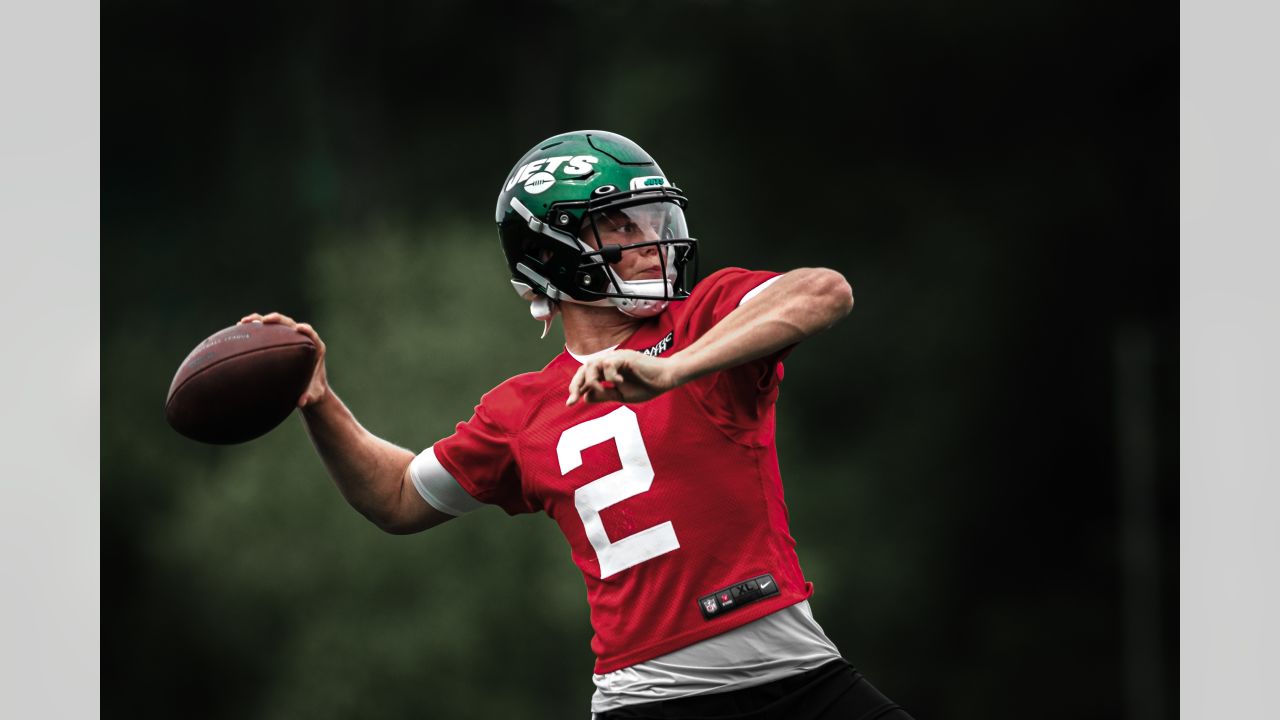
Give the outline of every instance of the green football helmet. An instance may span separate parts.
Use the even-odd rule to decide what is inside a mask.
[[[495,217],[516,292],[526,300],[546,299],[593,305],[613,305],[628,315],[645,318],[661,312],[670,301],[686,299],[696,279],[697,241],[689,236],[684,217],[687,197],[668,180],[653,158],[635,143],[615,133],[590,130],[560,134],[540,142],[520,159],[504,183],[498,197]],[[660,270],[652,269],[653,276],[623,280],[612,265],[622,260],[624,251],[656,253]]]

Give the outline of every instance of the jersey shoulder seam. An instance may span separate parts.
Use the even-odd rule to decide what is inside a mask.
[[[547,377],[547,384],[537,395],[535,400],[529,403],[520,418],[519,428],[528,427],[529,418],[536,412],[551,393],[555,391],[557,384],[552,380],[551,375],[560,372],[559,366],[554,360],[541,370],[533,373],[525,373],[524,376],[532,376],[528,380],[540,380]],[[516,431],[508,433],[513,449],[513,454],[519,471],[521,486],[521,494],[527,501],[538,498],[527,483],[527,474],[524,470],[522,440],[520,432]]]

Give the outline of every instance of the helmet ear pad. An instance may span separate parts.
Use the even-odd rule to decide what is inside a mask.
[[[559,229],[562,239],[532,234],[527,235],[522,248],[527,263],[546,278],[560,292],[578,296],[582,290],[591,293],[617,292],[620,278],[607,266],[622,261],[623,247],[615,244],[605,245],[603,250],[596,250],[600,245],[597,233],[589,223],[581,220],[583,213],[577,213],[578,222],[561,222]],[[570,235],[576,238],[571,246]]]
[[[577,283],[576,276],[581,259],[582,251],[570,247],[565,243],[543,236],[532,236],[525,244],[524,252],[526,264],[539,274],[557,290],[564,293],[572,289]],[[554,293],[546,293],[556,299]],[[596,285],[601,288],[607,285]]]
[[[553,250],[549,245],[550,241],[545,238],[531,235],[525,238],[521,248],[521,252],[526,260],[536,262],[544,265],[552,259],[553,255]]]

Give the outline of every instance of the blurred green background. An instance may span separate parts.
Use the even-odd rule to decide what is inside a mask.
[[[817,618],[850,661],[919,718],[1168,718],[1176,712],[1177,612],[1176,20],[1127,3],[876,2],[175,3],[146,0],[102,5],[102,532],[104,717],[225,718],[587,717],[592,662],[584,587],[555,526],[540,515],[511,518],[491,508],[414,537],[386,536],[343,503],[296,418],[241,447],[199,446],[166,427],[161,407],[174,370],[196,342],[251,311],[277,310],[313,323],[328,342],[330,381],[368,429],[416,452],[449,433],[488,389],[513,374],[540,367],[560,349],[558,333],[545,340],[509,286],[491,214],[499,186],[518,157],[538,140],[565,129],[606,128],[639,141],[690,196],[689,225],[701,242],[703,274],[728,265],[780,270],[821,264],[844,272],[858,297],[853,315],[792,353],[778,408],[780,455],[793,528]]]

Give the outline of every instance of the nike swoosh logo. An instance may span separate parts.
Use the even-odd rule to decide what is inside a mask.
[[[764,583],[760,583],[760,588],[763,589],[770,585],[772,583],[770,582],[762,582]]]

